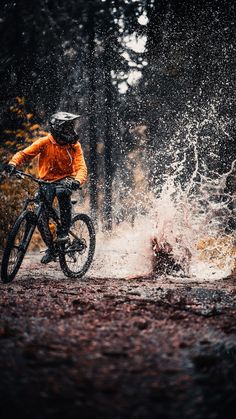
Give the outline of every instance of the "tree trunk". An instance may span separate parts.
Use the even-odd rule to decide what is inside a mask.
[[[88,15],[88,47],[89,55],[88,53],[89,63],[88,61],[89,67],[88,73],[89,79],[89,89],[88,93],[89,97],[88,99],[89,107],[89,132],[90,154],[90,160],[89,164],[90,168],[90,198],[91,214],[96,224],[97,218],[98,205],[97,200],[97,179],[98,175],[97,164],[97,145],[96,122],[96,98],[95,75],[95,68],[96,64],[95,51],[95,32],[94,9],[92,3],[90,3]]]
[[[112,229],[112,177],[113,173],[112,154],[112,105],[112,91],[111,68],[111,47],[108,36],[105,40],[104,65],[104,77],[105,87],[104,91],[105,101],[105,130],[104,143],[105,147],[104,154],[105,185],[104,190],[104,223],[105,229],[110,230]]]

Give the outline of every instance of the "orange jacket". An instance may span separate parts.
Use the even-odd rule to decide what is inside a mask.
[[[60,145],[56,142],[51,134],[49,134],[44,137],[38,139],[33,144],[21,151],[16,153],[9,162],[9,163],[17,166],[30,160],[37,156],[38,156],[38,168],[39,178],[48,181],[53,181],[61,179],[68,176],[73,177],[82,184],[87,180],[87,168],[80,143],[78,143],[71,145]]]

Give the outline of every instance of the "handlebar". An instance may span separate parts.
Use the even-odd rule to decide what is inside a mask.
[[[49,184],[53,182],[46,181],[39,179],[28,173],[26,173],[20,170],[16,169],[15,169],[13,174],[11,174],[21,179],[23,179],[26,177],[30,178],[33,181],[39,184]],[[1,163],[0,164],[0,172],[4,172],[7,173],[6,170],[6,168],[7,164]],[[2,176],[0,174],[0,182]]]
[[[18,178],[23,179],[26,177],[30,178],[31,180],[40,185],[46,185],[53,184],[57,184],[58,181],[57,180],[53,181],[45,181],[41,179],[39,179],[32,175],[28,173],[26,173],[18,169],[15,169],[12,175],[14,175]],[[0,164],[0,168],[4,170],[4,165],[2,168]]]
[[[52,182],[44,181],[42,180],[37,178],[30,174],[24,172],[17,169],[16,169],[13,174],[17,177],[23,179],[26,177],[30,178],[33,181],[39,184],[48,184]]]

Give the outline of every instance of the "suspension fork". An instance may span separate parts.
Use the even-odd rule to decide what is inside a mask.
[[[34,213],[35,213],[36,223],[38,226],[38,223],[40,216],[43,212],[43,204],[41,201],[39,205],[38,206],[38,207]]]
[[[27,249],[33,234],[37,225],[37,215],[35,212],[27,210],[27,202],[24,206],[24,207],[26,211],[26,229],[24,233],[24,235],[20,248],[21,252],[23,252],[23,258]]]

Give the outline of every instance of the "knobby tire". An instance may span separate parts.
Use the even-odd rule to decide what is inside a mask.
[[[81,278],[88,270],[92,262],[95,250],[96,239],[94,226],[90,217],[86,214],[80,214],[75,215],[72,220],[71,227],[70,231],[73,232],[73,228],[75,227],[76,222],[80,222],[80,224],[86,226],[87,232],[89,236],[89,243],[86,243],[87,247],[86,249],[87,253],[86,259],[78,268],[78,270],[72,270],[68,261],[68,256],[65,252],[66,246],[59,251],[59,260],[61,268],[64,274],[69,277],[74,278]],[[79,252],[74,252],[74,258],[79,260],[80,256]],[[85,238],[81,236],[82,241]],[[69,236],[73,238],[70,233]]]
[[[3,283],[8,283],[12,281],[15,277],[21,265],[28,247],[34,231],[36,226],[35,215],[32,211],[24,210],[19,216],[16,220],[9,234],[6,245],[4,251],[2,260],[1,273],[1,278]],[[11,253],[15,247],[16,248],[15,242],[18,233],[24,222],[26,227],[22,229],[23,233],[23,237],[21,243],[22,249],[18,250],[17,254],[17,258],[15,263],[10,274],[8,271],[10,262]]]

